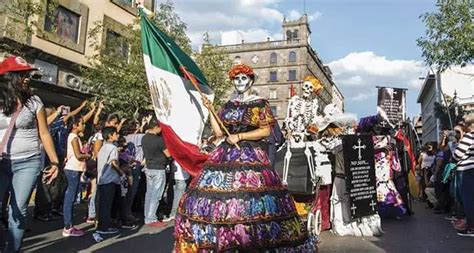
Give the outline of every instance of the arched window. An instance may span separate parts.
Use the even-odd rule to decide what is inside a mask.
[[[288,58],[289,62],[296,62],[296,52],[292,51],[290,51],[289,54]]]
[[[293,37],[292,35],[293,39],[298,39],[299,36],[298,35],[299,30],[297,29],[296,28],[293,32]]]
[[[286,32],[286,36],[288,41],[292,40],[292,35],[294,34],[290,31],[292,30],[287,30]]]
[[[234,60],[234,64],[241,64],[241,57],[239,56],[235,56]]]
[[[277,62],[277,54],[275,53],[271,53],[270,58],[270,64],[276,64]]]

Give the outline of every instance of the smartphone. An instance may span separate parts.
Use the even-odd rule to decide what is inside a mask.
[[[62,112],[61,113],[62,115],[66,115],[69,114],[70,110],[70,107],[69,106],[66,106],[62,107]]]

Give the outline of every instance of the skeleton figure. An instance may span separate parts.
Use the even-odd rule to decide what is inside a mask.
[[[310,141],[309,138],[312,134],[316,134],[318,130],[316,126],[318,105],[318,100],[312,95],[318,93],[322,88],[322,86],[316,78],[312,77],[306,77],[302,87],[302,97],[296,96],[292,97],[288,106],[287,117],[285,120],[288,134],[287,139],[287,151],[285,155],[283,173],[283,182],[286,184],[287,180],[289,163],[292,155],[291,148],[305,148],[304,152],[307,158],[310,171],[313,180],[315,180],[314,169],[314,160],[310,147],[314,147],[316,143],[314,141]]]

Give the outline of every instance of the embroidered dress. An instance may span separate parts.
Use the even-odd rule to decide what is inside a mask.
[[[266,151],[266,140],[239,142],[240,150],[226,142],[219,145],[210,155],[199,176],[194,179],[180,201],[175,225],[176,247],[176,252],[317,252],[315,238],[308,235],[305,227],[297,214],[294,202],[286,187],[282,185],[280,177],[270,165]],[[226,103],[220,112],[219,116],[231,134],[235,134],[255,130],[262,126],[270,125],[275,123],[269,104],[264,98],[251,101],[243,102],[232,100]]]

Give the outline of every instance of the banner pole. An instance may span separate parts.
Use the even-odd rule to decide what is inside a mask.
[[[200,95],[201,97],[205,97],[205,96],[199,87],[197,81],[193,75],[188,72],[184,66],[181,66],[180,69],[184,74],[187,79],[189,79]],[[221,128],[225,133],[228,136],[230,136],[230,134],[228,130],[225,126],[221,120],[218,116],[212,104],[211,103],[209,110],[210,112],[214,117]],[[240,149],[240,147],[237,143],[233,144],[239,149]]]

